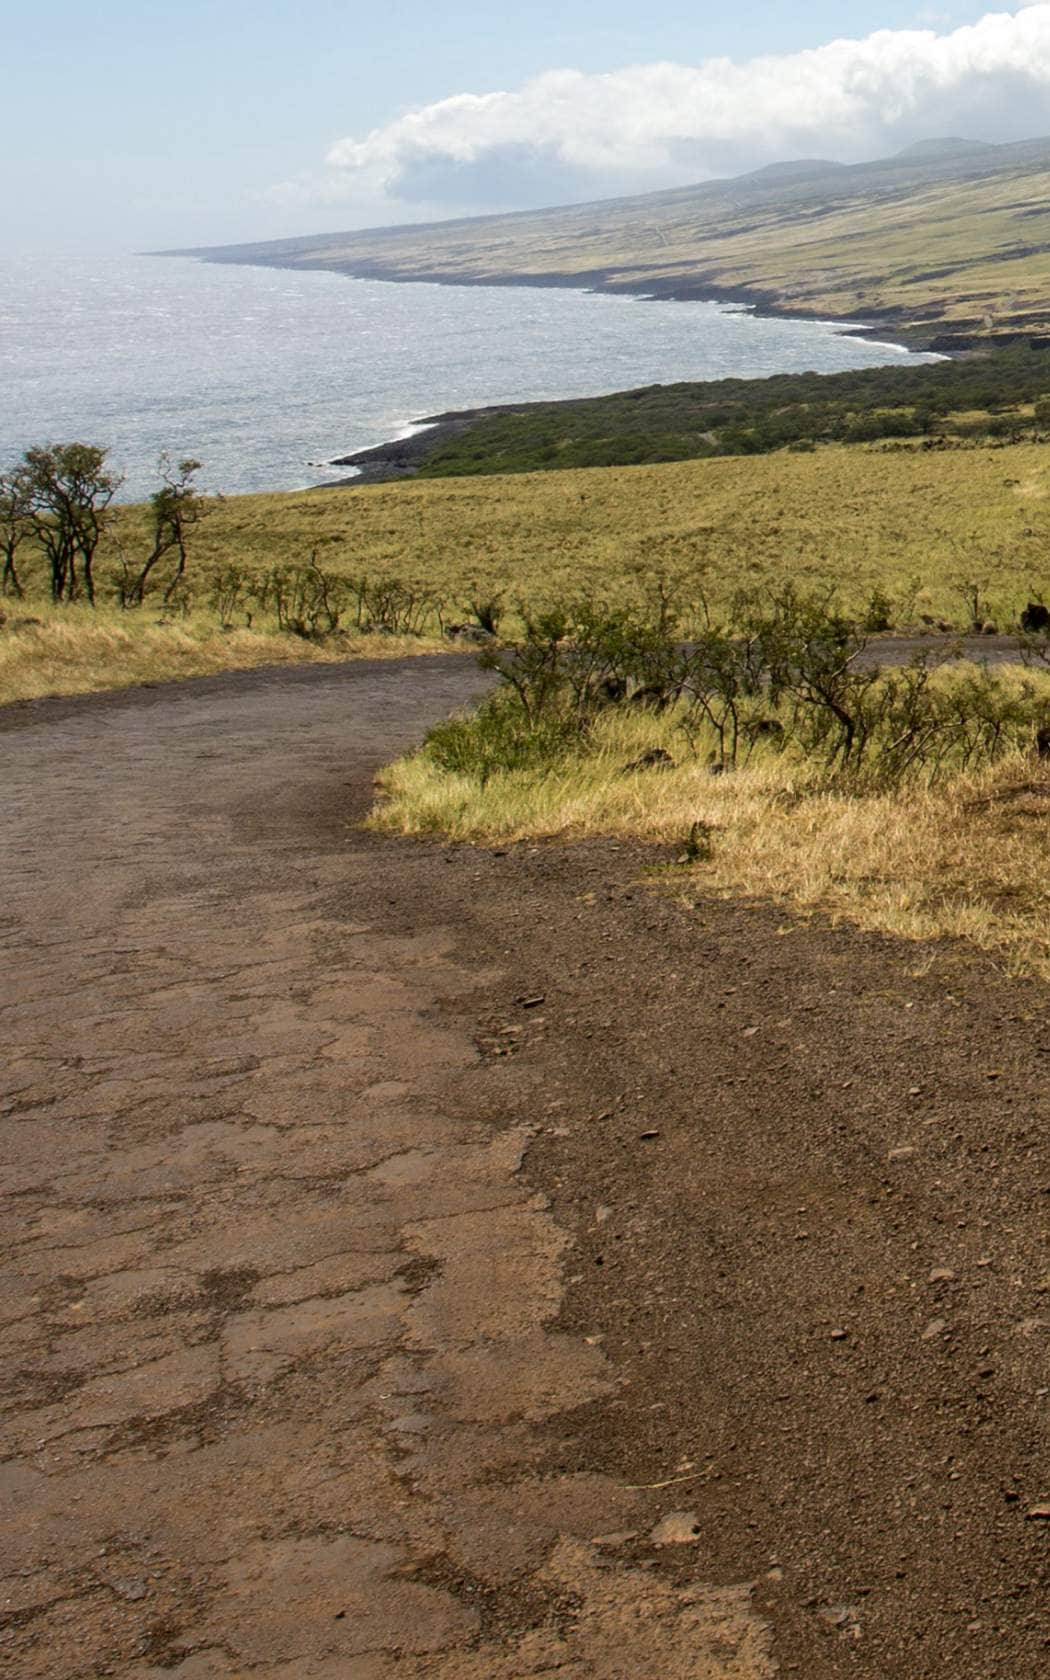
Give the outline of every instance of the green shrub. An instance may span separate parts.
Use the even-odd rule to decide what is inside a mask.
[[[447,720],[433,728],[425,739],[424,752],[439,767],[451,773],[474,776],[484,784],[495,774],[527,769],[542,769],[571,752],[585,750],[589,729],[582,717],[546,711],[530,716],[513,690],[507,687],[486,698],[472,715]]]
[[[1010,754],[1034,748],[1048,722],[1047,704],[1036,687],[971,664],[943,672],[924,654],[902,669],[883,670],[867,656],[868,625],[841,612],[833,598],[785,588],[772,594],[740,595],[722,623],[710,618],[688,641],[680,637],[677,606],[662,590],[634,611],[577,602],[530,619],[520,646],[488,653],[481,661],[504,680],[474,715],[438,726],[427,739],[426,752],[438,766],[485,781],[505,771],[546,769],[591,749],[597,719],[615,707],[648,708],[672,715],[694,755],[702,753],[722,772],[741,768],[758,749],[789,753],[823,777],[880,787],[982,769]],[[867,619],[885,620],[885,602],[872,600]]]

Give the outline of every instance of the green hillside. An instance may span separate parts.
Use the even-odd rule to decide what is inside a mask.
[[[928,363],[915,361],[829,375],[812,373],[651,386],[599,397],[501,406],[442,418],[427,431],[341,458],[339,464],[357,467],[369,483],[408,476],[437,477],[653,463],[731,455],[762,455],[782,449],[809,450],[822,445],[899,441],[895,446],[966,450],[979,442],[1045,441],[1050,433],[1050,349],[1023,344]]]

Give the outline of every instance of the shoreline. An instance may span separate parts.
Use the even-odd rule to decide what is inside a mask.
[[[933,355],[947,360],[973,346],[959,343],[953,351],[925,342],[910,343],[901,338],[886,336],[893,323],[836,321],[816,312],[780,307],[773,302],[773,295],[753,289],[713,292],[703,287],[669,282],[638,288],[612,283],[607,270],[569,277],[504,275],[459,278],[429,273],[409,274],[321,262],[265,261],[201,257],[201,261],[221,266],[244,266],[337,273],[347,278],[391,284],[435,284],[445,286],[576,290],[593,295],[629,297],[639,302],[688,302],[712,304],[730,312],[746,312],[759,319],[791,320],[828,328],[833,336],[863,340],[901,352],[902,356]],[[326,481],[313,488],[346,488],[394,482],[416,476],[429,457],[454,438],[460,437],[484,420],[498,415],[519,414],[574,398],[553,398],[485,405],[424,416],[406,423],[409,428],[403,435],[360,450],[333,457],[318,465],[353,468],[354,477]]]
[[[354,468],[355,476],[318,485],[317,489],[357,487],[363,485],[394,482],[415,476],[431,455],[452,439],[462,436],[483,420],[500,414],[521,414],[535,408],[549,406],[549,402],[529,402],[482,406],[474,409],[458,410],[422,418],[412,423],[414,429],[406,435],[329,460],[326,466]]]
[[[959,322],[959,331],[933,332],[912,321],[904,310],[895,309],[876,310],[868,321],[838,320],[824,312],[782,302],[776,293],[757,286],[718,287],[702,276],[661,279],[651,275],[636,281],[619,279],[618,271],[606,268],[572,272],[546,271],[530,273],[451,274],[444,270],[408,270],[366,260],[352,265],[342,261],[213,256],[199,251],[157,253],[157,255],[187,255],[214,266],[243,266],[338,274],[347,278],[398,285],[438,285],[443,287],[556,290],[573,290],[597,295],[632,298],[639,302],[703,303],[751,312],[756,318],[829,326],[838,336],[885,343],[909,353],[957,354],[975,348],[988,339],[979,318]],[[1003,342],[1031,337],[1030,331],[1000,335]]]

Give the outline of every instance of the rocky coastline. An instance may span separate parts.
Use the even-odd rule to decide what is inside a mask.
[[[652,276],[633,284],[612,271],[599,269],[567,275],[558,273],[451,276],[445,271],[405,271],[383,264],[286,261],[276,258],[261,266],[305,268],[341,273],[348,277],[389,283],[580,290],[607,295],[633,297],[639,302],[700,302],[745,309],[759,318],[822,321],[827,318],[818,312],[784,304],[775,293],[752,287],[714,288],[700,277],[692,279],[681,276],[661,280]],[[483,420],[497,415],[522,413],[543,405],[535,402],[492,405],[422,417],[413,423],[418,429],[403,437],[329,460],[328,465],[355,469],[353,477],[335,483],[352,486],[391,482],[415,476],[433,454]],[[962,330],[931,335],[915,325],[905,310],[882,310],[866,321],[835,323],[839,335],[872,341],[888,341],[909,352],[961,356],[977,348],[982,341],[979,321],[959,323]],[[1002,345],[1032,338],[1028,332],[1000,336]]]
[[[400,438],[332,459],[328,466],[355,468],[355,476],[335,483],[349,486],[389,482],[414,476],[431,456],[448,442],[466,433],[482,420],[501,414],[523,413],[540,404],[523,403],[487,406],[424,417],[413,423],[421,429]],[[322,488],[333,488],[331,481]]]

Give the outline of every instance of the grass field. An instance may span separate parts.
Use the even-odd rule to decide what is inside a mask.
[[[55,695],[67,695],[202,676],[269,665],[434,652],[440,645],[430,639],[361,637],[312,643],[267,629],[223,629],[212,614],[204,610],[159,621],[153,612],[127,613],[105,607],[96,610],[80,605],[56,607],[34,599],[0,628],[0,704]]]
[[[188,613],[166,617],[154,603],[137,612],[43,606],[37,576],[27,602],[6,601],[8,628],[0,630],[0,698],[71,692],[294,659],[330,658],[440,647],[441,622],[467,617],[471,601],[503,596],[506,632],[514,633],[517,603],[537,607],[559,597],[589,592],[602,599],[630,599],[662,576],[689,594],[703,590],[716,604],[741,588],[783,581],[836,588],[848,610],[862,611],[876,591],[886,596],[895,627],[933,620],[968,629],[977,588],[978,615],[1010,628],[1027,600],[1050,593],[1050,449],[1035,444],[941,453],[856,446],[631,468],[583,470],[234,498],[215,504],[192,538]],[[232,569],[251,583],[275,567],[304,564],[315,552],[320,566],[342,577],[399,578],[432,599],[424,639],[355,634],[311,643],[285,633],[246,593],[220,623],[215,580]],[[142,512],[132,507],[121,514],[121,538],[133,547]],[[108,559],[104,550],[99,565],[103,596]]]
[[[471,602],[505,598],[507,632],[514,634],[517,610],[587,593],[604,604],[638,598],[658,577],[719,604],[742,588],[786,582],[835,589],[846,610],[863,612],[875,593],[885,598],[895,628],[938,619],[966,629],[976,610],[1008,628],[1028,599],[1050,594],[1050,449],[1026,444],[942,453],[855,446],[654,466],[426,481],[361,489],[236,498],[215,505],[194,533],[186,607],[166,616],[154,601],[139,611],[41,606],[39,596],[5,604],[8,622],[0,630],[0,700],[76,692],[279,662],[438,649],[441,621],[468,616]],[[391,769],[378,822],[405,832],[441,831],[476,841],[615,832],[677,848],[697,825],[707,839],[703,858],[665,880],[689,900],[710,891],[778,898],[800,911],[817,909],[904,936],[962,935],[1015,966],[1050,975],[1050,880],[1046,868],[1050,781],[1043,766],[1019,759],[950,783],[858,795],[783,759],[757,761],[734,775],[713,779],[700,759],[683,753],[672,720],[643,716],[606,720],[597,752],[546,769],[479,779],[451,776],[419,755]],[[274,569],[303,564],[313,555],[332,575],[402,580],[429,600],[422,637],[340,634],[313,641],[279,631],[251,587]],[[657,744],[672,752],[676,768],[661,775],[622,775],[625,763]],[[242,583],[235,607],[217,605],[219,582],[233,573]],[[121,512],[121,540],[134,547],[142,511]],[[111,559],[100,556],[102,590]]]
[[[817,452],[479,479],[456,479],[229,500],[201,527],[196,546],[201,567],[232,559],[257,571],[307,558],[315,548],[322,565],[338,571],[400,576],[432,590],[461,616],[471,594],[503,593],[509,605],[591,591],[605,598],[636,590],[640,582],[661,575],[724,597],[741,587],[788,579],[837,587],[847,607],[861,609],[876,588],[887,592],[900,624],[916,622],[923,613],[965,628],[970,620],[959,586],[979,582],[989,617],[1011,623],[1032,594],[1050,590],[1050,450],[1037,444],[951,453],[834,446]]]

